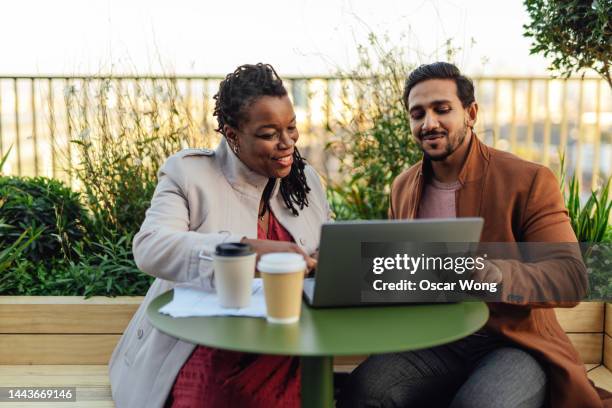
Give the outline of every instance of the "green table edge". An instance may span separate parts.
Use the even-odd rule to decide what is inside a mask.
[[[487,322],[489,315],[488,307],[481,301],[474,301],[449,304],[428,305],[382,306],[347,308],[319,309],[313,308],[303,305],[301,321],[313,314],[326,313],[342,313],[353,310],[364,310],[365,314],[368,309],[375,310],[387,309],[396,313],[401,308],[415,308],[433,306],[440,308],[451,308],[464,307],[466,319],[470,320],[468,327],[463,330],[431,340],[419,342],[413,342],[408,345],[403,344],[392,347],[381,347],[377,344],[371,344],[364,348],[357,349],[353,348],[315,351],[309,350],[286,349],[278,350],[267,347],[261,347],[252,342],[238,346],[232,345],[228,346],[225,342],[213,341],[204,341],[188,336],[178,335],[173,330],[168,329],[168,325],[184,324],[191,320],[195,323],[202,321],[198,319],[216,319],[228,317],[200,317],[174,318],[159,313],[158,309],[172,300],[173,290],[169,290],[153,299],[147,308],[147,316],[155,328],[167,334],[188,342],[233,351],[282,355],[309,356],[313,357],[320,356],[332,356],[387,353],[421,349],[449,343],[469,335],[481,328]],[[232,317],[232,319],[257,319],[259,323],[249,323],[260,325],[269,325],[264,319],[248,317]],[[272,330],[281,330],[285,329],[276,327]]]

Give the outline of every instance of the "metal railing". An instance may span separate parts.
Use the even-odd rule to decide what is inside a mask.
[[[565,154],[569,173],[575,173],[585,187],[598,187],[603,177],[608,177],[612,172],[612,99],[610,89],[604,80],[596,78],[551,79],[547,77],[473,77],[480,109],[476,132],[485,142],[523,157],[553,167],[558,166],[560,148]],[[120,109],[126,95],[133,95],[145,89],[153,90],[153,96],[165,81],[171,81],[201,135],[208,141],[214,133],[215,123],[212,116],[213,97],[221,77],[195,76],[44,76],[0,75],[0,158],[11,145],[13,149],[3,170],[5,174],[40,175],[65,179],[66,162],[58,158],[59,153],[71,158],[69,141],[76,136],[71,124],[70,98],[79,97],[81,114],[90,116],[96,100],[91,97],[101,85],[112,88],[107,100],[108,105]],[[330,158],[324,147],[335,130],[336,117],[342,114],[342,104],[334,103],[340,96],[340,85],[347,80],[331,77],[290,77],[285,80],[296,109],[306,157],[327,176],[332,176],[334,166],[329,164]]]

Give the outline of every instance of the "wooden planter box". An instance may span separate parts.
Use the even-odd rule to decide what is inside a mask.
[[[142,297],[94,297],[86,300],[80,297],[10,297],[0,297],[0,365],[42,364],[69,364],[106,365],[117,342],[142,300]],[[612,304],[605,304],[601,302],[585,302],[572,309],[556,309],[559,321],[581,355],[585,363],[591,365],[605,364],[608,368],[612,368]],[[350,369],[356,363],[362,360],[363,356],[338,358],[336,364],[340,370]]]
[[[31,364],[35,365],[58,364],[106,365],[115,346],[128,323],[142,301],[144,297],[119,297],[115,298],[93,297],[87,300],[81,297],[28,296],[0,297],[0,365],[10,365]]]
[[[96,297],[86,300],[80,297],[0,297],[0,383],[5,386],[32,387],[67,386],[76,387],[78,406],[85,408],[114,408],[107,370],[107,365],[114,347],[143,298],[139,297],[122,297],[114,298]],[[585,302],[572,309],[556,309],[557,315],[561,324],[585,361],[589,377],[599,386],[612,391],[612,374],[607,367],[612,367],[612,304]],[[350,371],[367,356],[345,356],[334,359],[334,371]],[[58,408],[71,406],[75,403],[59,404]]]

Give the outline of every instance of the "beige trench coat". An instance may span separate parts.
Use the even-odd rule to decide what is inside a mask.
[[[136,263],[142,271],[157,278],[149,289],[145,298],[117,345],[108,364],[113,398],[118,408],[163,407],[179,371],[194,349],[195,345],[164,334],[152,326],[144,313],[152,299],[182,282],[193,282],[208,290],[212,290],[213,271],[211,262],[201,259],[199,254],[210,255],[218,243],[238,241],[243,237],[256,238],[259,202],[268,178],[249,170],[231,151],[224,138],[215,151],[204,149],[188,149],[175,154],[166,161],[158,173],[159,181],[142,227],[134,239],[133,250]],[[307,166],[305,170],[310,191],[308,195],[309,204],[296,217],[287,209],[280,193],[278,180],[270,202],[271,209],[279,221],[291,234],[298,245],[308,253],[313,253],[318,247],[321,224],[329,219],[330,213],[324,189],[318,176],[312,167]]]

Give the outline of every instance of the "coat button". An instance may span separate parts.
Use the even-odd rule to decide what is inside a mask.
[[[137,338],[140,339],[143,337],[143,329],[141,328],[139,328],[137,332]]]
[[[305,245],[305,240],[302,238],[300,238],[299,241],[301,245]]]

